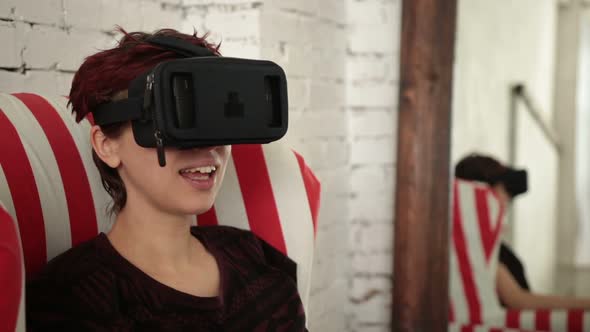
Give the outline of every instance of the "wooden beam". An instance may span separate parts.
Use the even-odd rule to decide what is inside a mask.
[[[457,0],[403,0],[402,16],[397,164],[396,187],[392,327],[393,331],[446,331],[448,318],[448,266],[450,230],[450,158],[452,82]]]

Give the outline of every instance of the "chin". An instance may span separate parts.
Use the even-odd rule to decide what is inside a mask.
[[[200,201],[199,204],[195,204],[195,201],[189,202],[188,202],[181,207],[180,208],[183,214],[190,215],[198,215],[210,210],[213,205],[214,201],[212,200],[210,201]]]

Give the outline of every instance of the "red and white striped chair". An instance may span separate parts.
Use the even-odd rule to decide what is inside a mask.
[[[32,94],[0,94],[0,196],[0,201],[4,202],[7,212],[17,221],[23,253],[26,275],[31,275],[42,269],[46,262],[64,251],[109,229],[112,222],[106,216],[105,209],[110,199],[102,187],[98,172],[92,161],[89,137],[90,123],[87,119],[77,125],[67,107],[65,98],[48,98]],[[199,225],[229,225],[250,230],[297,262],[298,286],[305,309],[308,303],[315,233],[319,206],[320,184],[301,156],[279,142],[266,145],[238,145],[233,148],[224,183],[212,210],[196,218]],[[0,322],[14,312],[0,311]],[[11,271],[0,270],[0,276]]]
[[[506,310],[500,306],[495,286],[501,230],[505,217],[505,209],[489,186],[480,183],[455,180],[453,187],[453,210],[452,241],[450,251],[450,313],[450,330],[463,331],[506,331],[507,328],[512,329],[532,331],[574,332],[590,331],[590,312],[578,310]],[[498,328],[485,327],[484,325],[493,326]]]

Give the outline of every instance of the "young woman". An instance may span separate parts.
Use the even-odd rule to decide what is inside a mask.
[[[496,287],[498,296],[501,303],[508,308],[523,309],[590,309],[590,299],[575,298],[536,294],[530,291],[526,279],[523,266],[504,243],[500,249],[498,269],[496,275]],[[460,179],[482,182],[486,183],[492,187],[503,205],[508,206],[516,195],[524,192],[511,190],[512,186],[505,174],[515,171],[491,157],[477,154],[472,154],[462,159],[455,167],[455,176]]]
[[[250,232],[228,227],[191,227],[193,215],[207,211],[213,204],[223,178],[231,147],[222,146],[188,149],[166,148],[166,167],[160,167],[154,148],[142,148],[135,142],[130,122],[99,127],[94,125],[90,132],[94,160],[106,190],[113,199],[112,211],[115,221],[110,231],[72,249],[52,260],[43,272],[27,283],[27,324],[31,331],[305,331],[305,317],[296,284],[295,263]],[[75,75],[70,94],[70,102],[78,122],[103,103],[126,98],[128,85],[136,77],[163,61],[179,58],[178,54],[145,41],[155,36],[172,36],[206,48],[219,55],[218,48],[202,38],[167,29],[152,33],[128,33],[120,29],[123,36],[116,47],[98,53],[87,58]]]

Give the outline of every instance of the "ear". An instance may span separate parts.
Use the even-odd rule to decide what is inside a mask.
[[[108,138],[100,128],[99,126],[95,125],[91,129],[90,134],[90,138],[92,146],[98,157],[110,167],[113,168],[117,168],[121,164],[121,160],[118,154],[118,150],[119,144],[116,139]]]

